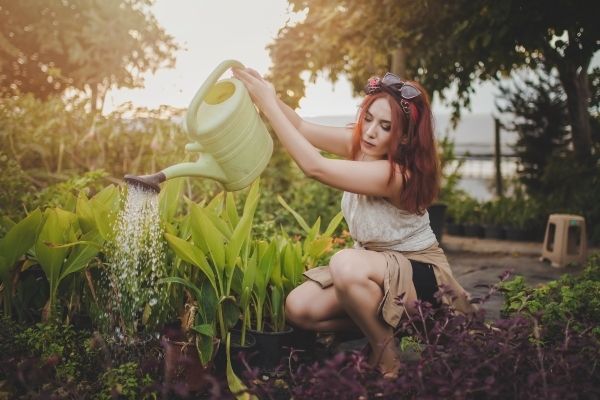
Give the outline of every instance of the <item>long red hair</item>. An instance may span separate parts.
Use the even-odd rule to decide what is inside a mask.
[[[409,114],[405,113],[396,99],[384,91],[371,95],[367,95],[360,106],[356,123],[353,131],[352,158],[356,160],[360,152],[360,146],[365,114],[374,101],[380,98],[387,98],[391,108],[391,137],[387,154],[387,158],[390,163],[390,183],[399,169],[402,180],[402,191],[399,199],[404,210],[422,215],[438,196],[440,187],[440,163],[433,128],[433,120],[429,98],[424,89],[416,82],[410,80],[410,84],[416,87],[421,91],[422,95],[414,99],[407,101],[409,105]]]

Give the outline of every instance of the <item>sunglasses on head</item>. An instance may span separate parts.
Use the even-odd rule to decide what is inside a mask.
[[[408,114],[410,111],[408,102],[405,100],[411,100],[421,95],[421,91],[414,86],[401,80],[401,78],[394,74],[387,72],[383,78],[375,77],[369,79],[365,88],[365,93],[368,95],[374,94],[384,90],[398,100],[404,112]]]

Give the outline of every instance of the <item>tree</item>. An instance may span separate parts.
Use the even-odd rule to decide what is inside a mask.
[[[455,88],[458,96],[453,105],[457,116],[461,107],[469,105],[469,98],[473,91],[473,83],[479,80],[496,80],[523,66],[536,68],[541,64],[557,70],[560,81],[566,93],[574,150],[579,157],[586,158],[591,154],[592,140],[588,107],[590,96],[588,71],[592,57],[600,47],[600,25],[596,22],[600,11],[600,2],[595,1],[539,0],[474,1],[462,0],[449,1],[439,0],[418,1],[398,0],[290,0],[293,11],[306,11],[306,18],[300,23],[288,25],[281,29],[277,38],[270,48],[274,66],[271,74],[282,96],[294,106],[304,94],[304,85],[300,76],[305,70],[313,81],[319,72],[327,72],[329,78],[335,80],[340,73],[346,74],[352,83],[355,91],[359,93],[369,75],[380,74],[391,68],[394,55],[401,49],[405,58],[404,62],[408,76],[421,81],[429,90],[441,94],[444,89]]]
[[[513,148],[520,163],[518,173],[519,179],[526,187],[529,195],[542,196],[556,188],[544,187],[544,176],[548,165],[557,157],[564,157],[567,152],[569,134],[566,96],[556,76],[545,71],[539,71],[539,75],[527,77],[522,81],[515,78],[510,86],[506,85],[501,85],[501,100],[497,106],[500,112],[505,113],[512,118],[505,124],[505,128],[518,133],[518,138]]]
[[[55,1],[33,0],[0,0],[0,94],[7,95],[17,92],[29,92],[40,98],[46,98],[52,94],[60,94],[71,88],[85,92],[90,99],[93,109],[101,108],[106,91],[113,87],[140,87],[143,83],[142,73],[174,65],[174,53],[178,48],[172,37],[161,28],[149,10],[153,0],[69,0]]]

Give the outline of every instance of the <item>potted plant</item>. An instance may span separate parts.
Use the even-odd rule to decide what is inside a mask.
[[[324,232],[320,231],[321,221],[319,217],[312,226],[308,225],[304,218],[291,208],[284,199],[278,196],[278,200],[285,209],[292,214],[301,227],[307,233],[303,242],[293,241],[284,231],[281,237],[276,238],[269,244],[264,243],[260,244],[260,265],[255,286],[255,294],[256,328],[253,332],[257,339],[257,346],[260,352],[260,361],[263,368],[270,369],[277,365],[282,355],[281,350],[286,345],[304,348],[311,347],[317,337],[314,333],[296,330],[286,325],[285,312],[285,300],[289,292],[299,285],[303,280],[303,272],[307,269],[317,266],[332,248],[333,240],[333,234],[344,217],[341,212],[332,218]]]
[[[242,216],[238,217],[234,204],[224,204],[222,193],[215,198],[205,207],[189,202],[190,212],[183,222],[179,236],[165,232],[166,241],[178,257],[198,268],[203,277],[202,281],[203,287],[194,288],[195,284],[180,277],[167,278],[166,282],[176,282],[184,285],[194,292],[199,311],[203,322],[194,328],[201,339],[200,346],[205,349],[204,361],[208,360],[208,353],[212,345],[211,337],[215,336],[223,343],[228,340],[230,331],[236,324],[241,314],[240,303],[234,295],[234,277],[242,275],[242,294],[249,292],[253,279],[249,278],[256,272],[256,262],[252,261],[250,237],[252,222],[259,198],[259,184],[257,179],[252,186],[246,199]],[[228,373],[227,377],[230,388],[236,385],[236,376]],[[245,345],[245,328],[240,335],[240,345]],[[233,197],[228,195],[229,203],[234,203]],[[242,309],[248,308],[242,303]],[[206,299],[214,299],[214,303]],[[227,361],[231,357],[227,353]]]
[[[497,239],[503,239],[505,236],[504,229],[501,223],[506,217],[506,201],[502,198],[489,201],[482,204],[481,209],[482,214],[481,219],[483,224],[484,234],[484,238]]]
[[[271,370],[278,365],[283,354],[283,347],[288,346],[293,329],[285,324],[284,303],[286,294],[284,288],[281,264],[282,260],[282,249],[287,248],[287,242],[282,247],[282,242],[276,238],[268,245],[264,242],[259,243],[259,266],[253,291],[252,305],[254,312],[254,327],[250,330],[256,339],[257,352],[256,363],[258,367],[264,370]]]
[[[472,237],[483,237],[483,229],[481,223],[481,207],[479,202],[475,199],[471,197],[467,196],[463,199],[460,209],[461,213],[460,216],[463,223],[465,236]]]

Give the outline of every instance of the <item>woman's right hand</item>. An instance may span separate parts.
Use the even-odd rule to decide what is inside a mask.
[[[233,75],[243,83],[247,89],[253,101],[258,107],[262,111],[267,115],[272,108],[278,108],[276,92],[273,85],[262,77],[256,70],[249,68],[233,68]]]

